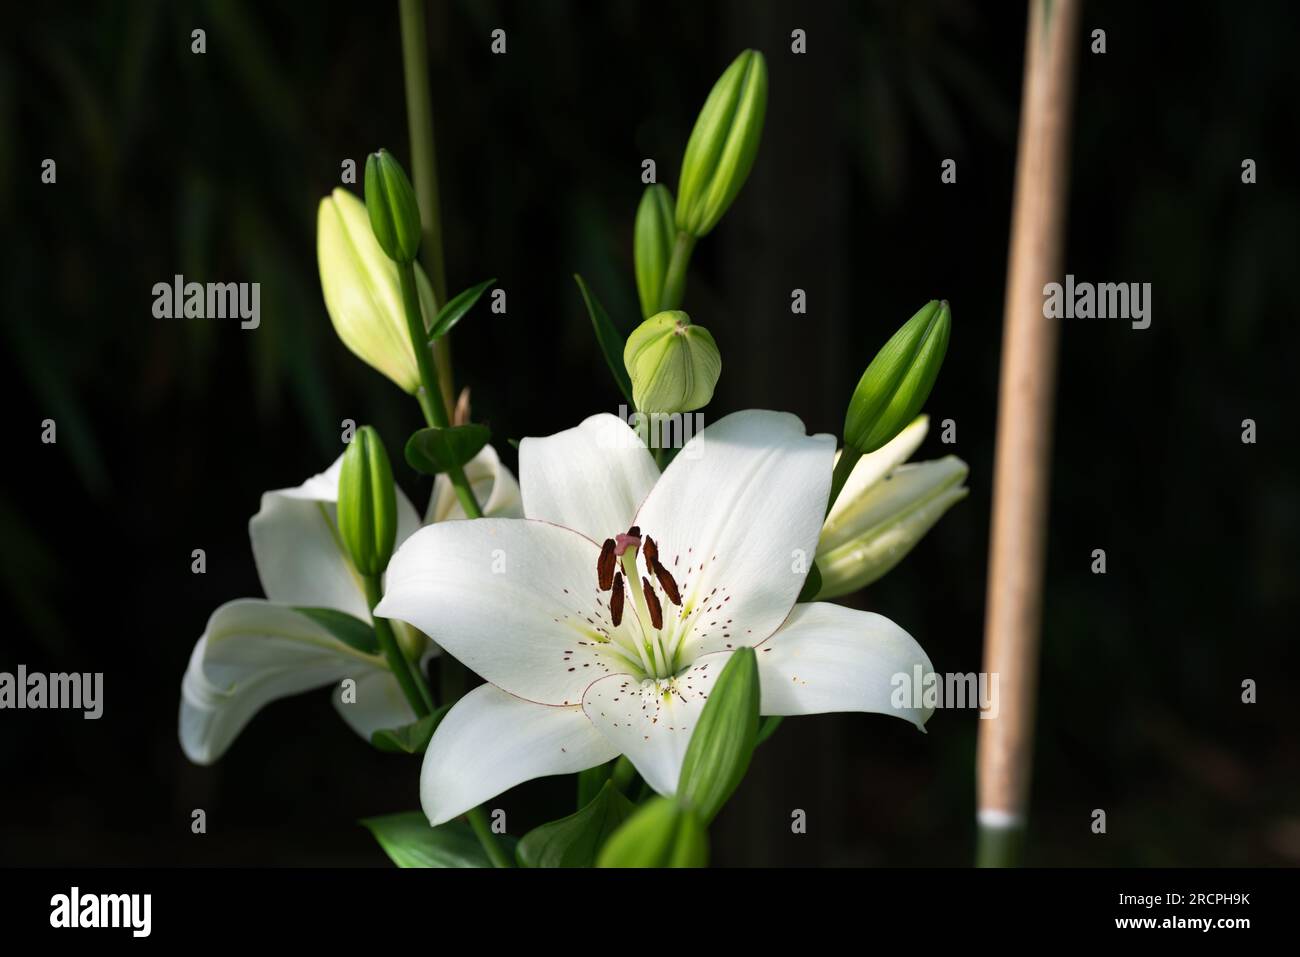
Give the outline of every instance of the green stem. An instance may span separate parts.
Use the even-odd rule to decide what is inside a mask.
[[[427,716],[434,710],[434,702],[431,693],[416,664],[410,662],[402,652],[388,620],[372,615],[375,633],[382,652],[394,676],[416,715],[420,718]],[[382,596],[379,576],[365,576],[364,582],[368,606],[372,612]]]
[[[492,830],[486,815],[481,806],[477,806],[466,812],[466,817],[488,858],[496,868],[507,868],[512,867],[512,863],[501,846]]]
[[[421,259],[434,291],[435,309],[447,302],[444,249],[441,228],[441,215],[432,109],[428,78],[427,31],[424,0],[400,0],[399,6],[408,128],[410,135],[412,173],[422,222]],[[434,361],[440,375],[443,405],[449,408],[454,405],[453,378],[449,340],[444,336],[433,345]]]
[[[438,373],[432,361],[426,339],[427,335],[420,310],[413,263],[397,263],[398,272],[408,330],[417,361],[421,382],[417,397],[429,426],[446,429],[450,422],[439,384]],[[446,473],[468,518],[480,518],[483,514],[475,498],[462,466],[456,465]]]
[[[833,472],[831,488],[826,509],[828,515],[853,470],[863,454],[855,449],[845,446],[840,455]]]
[[[696,240],[694,236],[684,232],[678,232],[673,248],[669,264],[665,277],[660,303],[660,311],[679,309],[683,299],[688,266]]]
[[[1019,865],[1023,845],[1024,829],[1019,826],[989,826],[980,824],[978,828],[976,860],[976,866],[983,868],[996,868],[1015,867]]]

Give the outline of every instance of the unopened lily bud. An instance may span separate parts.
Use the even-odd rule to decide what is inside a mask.
[[[928,303],[900,328],[878,353],[864,373],[849,403],[844,430],[845,445],[861,453],[869,453],[881,448],[914,419],[931,391],[943,361],[949,339],[951,318],[948,302],[935,300]]]
[[[637,211],[634,230],[634,258],[637,286],[643,317],[647,318],[659,311],[660,300],[676,234],[672,194],[666,187],[659,183],[646,188]]]
[[[387,151],[381,150],[367,157],[364,190],[371,226],[377,241],[388,257],[400,264],[414,263],[421,239],[421,219],[413,188],[403,168]]]
[[[393,551],[396,534],[396,497],[390,462],[385,448],[377,432],[371,426],[362,426],[356,432],[343,458],[339,479],[337,514],[339,533],[358,573],[365,576],[377,576],[385,570]]]
[[[605,868],[705,867],[708,861],[708,846],[707,831],[695,812],[671,798],[655,797],[643,805],[611,835],[597,858],[597,866]]]
[[[321,201],[318,211],[317,234],[318,267],[326,307],[336,333],[351,352],[411,394],[419,389],[420,378],[405,319],[396,264],[383,252],[374,236],[365,205],[351,193],[339,187]],[[416,284],[426,327],[436,314],[432,289],[421,267],[415,264]]]
[[[969,471],[966,463],[954,456],[913,464],[895,465],[911,451],[904,447],[920,438],[906,430],[893,442],[859,461],[826,520],[818,544],[815,561],[822,579],[816,598],[822,600],[843,596],[879,579],[901,561],[948,509],[969,494],[963,483]]]
[[[696,811],[703,823],[711,822],[744,777],[756,744],[760,715],[760,682],[755,652],[746,646],[732,654],[716,680],[689,741],[683,760],[677,790],[677,798]]]
[[[721,370],[721,357],[713,337],[706,329],[691,323],[687,313],[679,311],[665,311],[648,318],[628,337],[624,352],[624,362],[632,384],[634,401],[639,412],[672,414],[700,409],[710,401]]]
[[[712,89],[696,121],[683,158],[676,209],[676,228],[698,238],[707,234],[730,206],[746,180],[756,156],[764,122],[767,93],[767,69],[762,53],[746,49],[730,65]]]

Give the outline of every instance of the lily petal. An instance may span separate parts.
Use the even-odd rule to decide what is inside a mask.
[[[521,490],[508,468],[503,466],[495,449],[487,444],[465,467],[466,476],[485,517],[523,517]],[[426,524],[442,521],[467,518],[450,480],[444,472],[436,476],[425,520]]]
[[[822,434],[807,436],[798,417],[784,413],[753,410],[729,414],[690,440],[665,471],[637,515],[635,524],[658,544],[659,560],[676,579],[683,600],[682,613],[692,627],[681,643],[688,657],[759,643],[777,629],[794,604],[813,561],[827,501],[835,449],[834,437]]]
[[[474,521],[439,523],[423,528],[398,550],[389,564],[384,597],[375,610],[377,615],[409,622],[478,674],[509,693],[542,705],[577,705],[590,682],[628,667],[608,639],[609,611],[598,588],[596,568],[599,550],[596,544],[570,529],[532,520],[482,518]]]
[[[250,521],[249,530],[255,562],[267,599],[281,604],[335,609],[369,621],[369,613],[361,580],[352,567],[337,531],[338,478],[342,456],[323,473],[312,477],[298,487],[264,493],[259,511]],[[399,488],[397,492],[397,542],[403,541],[419,527],[419,515]]]
[[[761,710],[764,715],[798,715],[850,711],[873,712],[901,717],[922,729],[934,709],[896,706],[893,699],[899,679],[912,683],[915,665],[921,666],[923,676],[933,671],[930,660],[918,643],[897,624],[878,614],[818,602],[797,605],[782,628],[756,649],[761,683]]]
[[[578,426],[545,438],[524,438],[519,448],[520,476],[525,516],[569,527],[598,542],[628,529],[634,514],[660,475],[651,455],[635,432],[619,417],[606,413],[590,416]]]
[[[369,741],[375,731],[398,728],[414,722],[417,718],[392,672],[385,669],[355,675],[355,700],[343,701],[344,690],[341,683],[333,690],[332,697],[335,708],[348,725],[364,740]]]
[[[443,823],[522,782],[544,776],[578,772],[612,759],[617,753],[584,716],[581,707],[550,707],[523,701],[488,683],[469,692],[452,707],[439,725],[427,749],[421,771],[420,788],[422,806],[433,827]]]
[[[590,721],[618,751],[627,756],[647,783],[660,794],[670,795],[675,792],[687,747],[708,695],[731,652],[709,654],[696,661],[691,668],[674,679],[638,681],[628,675],[613,675],[591,684],[583,698],[583,709]]]
[[[185,753],[193,762],[206,765],[218,759],[257,711],[274,700],[333,683],[347,677],[361,679],[377,671],[388,674],[380,661],[343,644],[317,623],[290,608],[257,599],[243,599],[223,604],[213,613],[204,632],[195,647],[183,680],[179,722],[180,742]]]

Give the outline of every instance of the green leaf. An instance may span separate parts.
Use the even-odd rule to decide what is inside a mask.
[[[516,438],[508,438],[507,441],[517,452],[520,447],[520,440]]]
[[[399,867],[462,868],[489,868],[493,865],[486,855],[469,825],[461,821],[451,821],[436,828],[430,827],[424,814],[418,810],[364,819],[360,823],[369,829],[391,860]]]
[[[560,868],[593,866],[601,848],[618,827],[635,812],[635,806],[608,780],[593,800],[576,813],[541,826],[531,831],[520,840],[516,852],[520,865],[526,867]]]
[[[767,716],[763,718],[755,739],[755,748],[762,744],[772,736],[779,727],[783,720],[783,716]]]
[[[684,756],[677,793],[679,798],[697,811],[702,822],[709,824],[743,778],[749,764],[757,737],[759,719],[760,687],[756,656],[752,648],[746,647],[734,652],[710,692]]]
[[[615,761],[611,761],[579,772],[578,777],[578,791],[577,806],[580,810],[597,796],[603,786],[610,778],[615,765]]]
[[[822,577],[815,560],[810,569],[797,599],[800,603],[813,601],[822,587]]]
[[[615,327],[607,313],[589,289],[580,275],[575,274],[574,278],[578,285],[591,320],[599,344],[607,364],[616,382],[630,405],[634,402],[630,379],[623,360],[625,340]]]
[[[347,645],[367,654],[379,654],[378,640],[370,623],[363,621],[343,612],[331,608],[315,607],[293,607],[295,611],[329,631],[331,635]]]
[[[430,344],[450,331],[468,312],[487,289],[497,281],[494,277],[463,291],[447,302],[435,317],[430,330],[428,340]]]
[[[371,744],[379,750],[391,753],[400,753],[415,754],[424,752],[435,730],[451,706],[445,704],[432,713],[409,724],[397,728],[376,730],[371,737]]]
[[[673,799],[656,796],[642,806],[614,832],[599,853],[596,866],[603,868],[620,867],[704,867],[708,860],[708,843],[707,830],[695,812]]]
[[[441,428],[432,427],[421,429],[412,434],[405,447],[405,459],[411,467],[424,474],[436,475],[467,464],[489,441],[491,433],[487,427],[479,424],[468,424]]]

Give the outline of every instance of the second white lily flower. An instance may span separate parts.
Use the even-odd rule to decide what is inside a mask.
[[[220,758],[259,709],[280,698],[332,684],[335,707],[352,728],[367,741],[376,730],[399,727],[416,719],[382,655],[365,647],[371,620],[362,581],[352,566],[339,535],[336,514],[341,457],[324,472],[296,487],[267,492],[249,526],[253,554],[266,599],[238,599],[217,607],[194,648],[182,684],[178,734],[184,753],[194,763],[209,764]],[[518,485],[489,445],[465,467],[476,494],[490,514],[520,515]],[[425,521],[443,521],[465,517],[446,476],[436,478]],[[421,526],[419,514],[399,488],[397,492],[398,543]],[[437,649],[401,625],[396,629],[410,657],[426,657]],[[354,700],[343,701],[339,684],[344,677],[355,680]]]

